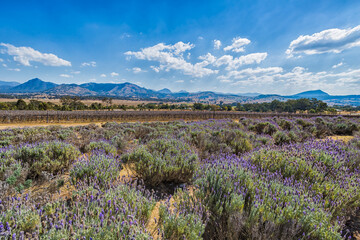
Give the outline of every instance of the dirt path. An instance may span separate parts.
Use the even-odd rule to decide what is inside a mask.
[[[48,123],[50,124],[42,123],[28,123],[10,124],[0,124],[0,130],[2,130],[12,128],[16,128],[33,127],[38,127],[57,126],[67,127],[76,126],[85,126],[90,124],[94,124],[100,126],[106,122],[97,122],[95,123],[85,122],[83,123]]]
[[[132,123],[143,122],[141,123],[148,122],[164,122],[181,121],[177,119],[171,119],[169,120],[147,120],[127,121],[115,121],[117,120],[112,121],[92,122],[73,122],[65,123],[67,122],[61,123],[27,123],[7,124],[0,124],[0,130],[15,128],[36,127],[61,126],[64,127],[87,126],[86,125],[94,124],[100,126],[105,123],[110,122],[124,123],[124,122],[128,123]],[[202,119],[195,119],[193,120],[180,120],[186,122],[199,121]],[[238,119],[233,121],[238,122]]]

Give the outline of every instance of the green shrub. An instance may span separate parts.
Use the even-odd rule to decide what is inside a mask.
[[[124,137],[120,135],[117,135],[111,138],[112,145],[113,144],[119,151],[123,151],[126,147],[127,145],[127,141],[126,143],[127,140]]]
[[[353,135],[353,132],[357,131],[358,129],[357,125],[353,123],[349,122],[340,122],[342,123],[337,123],[333,125],[332,130],[334,134],[341,135]]]
[[[140,178],[144,180],[145,184],[152,186],[156,186],[160,183],[168,182],[183,183],[191,181],[193,175],[196,170],[198,163],[198,156],[191,150],[190,146],[182,141],[176,140],[158,139],[149,141],[147,145],[143,145],[139,147],[132,152],[122,157],[123,161],[129,163],[129,165]]]
[[[298,142],[299,141],[299,137],[297,135],[294,131],[290,131],[288,134],[288,138],[289,138],[291,142]]]
[[[21,146],[15,150],[14,158],[24,163],[29,163],[30,173],[36,175],[40,175],[42,171],[45,171],[54,174],[67,169],[74,160],[80,155],[80,151],[72,145],[62,142],[56,142],[46,142],[37,144],[29,145],[25,145]]]
[[[96,178],[101,184],[106,184],[104,183],[112,182],[118,178],[119,173],[121,169],[121,165],[119,161],[115,159],[113,155],[106,155],[100,152],[94,152],[88,157],[84,156],[79,159],[72,167],[70,171],[70,175],[72,183],[75,184],[80,180],[88,183]]]
[[[258,134],[266,134],[270,135],[274,134],[277,130],[276,126],[268,122],[260,122],[253,125],[249,126],[249,130],[256,132]]]
[[[313,124],[303,119],[299,118],[297,120],[296,118],[296,123],[303,127],[304,128],[308,127],[313,125]]]
[[[277,145],[281,145],[289,143],[291,139],[283,132],[281,131],[279,131],[275,133],[274,138],[274,143]]]
[[[292,127],[292,123],[289,121],[282,119],[279,124],[280,127],[284,130],[290,131]]]
[[[204,213],[202,210],[201,203],[195,199],[191,195],[188,191],[182,191],[180,190],[173,196],[174,202],[168,201],[160,205],[159,210],[159,221],[162,234],[164,239],[181,239],[198,240],[203,239],[202,236],[205,230],[205,222],[201,219]],[[172,206],[177,206],[176,208]]]
[[[116,147],[115,147],[108,142],[104,141],[98,141],[94,142],[90,142],[85,148],[85,152],[100,151],[104,151],[106,155],[107,154],[111,154],[115,156],[117,155],[117,151]]]
[[[233,153],[238,154],[240,154],[251,151],[253,148],[252,144],[251,143],[248,139],[242,138],[244,139],[235,140],[230,143],[231,148],[232,146],[233,152]]]
[[[92,187],[85,186],[74,193],[74,197],[66,201],[61,201],[49,202],[42,206],[30,200],[30,195],[28,200],[17,198],[13,198],[10,204],[2,202],[6,207],[1,209],[0,220],[1,232],[5,239],[47,239],[59,240],[64,239],[129,239],[140,240],[151,239],[151,236],[145,227],[154,208],[156,203],[148,193],[141,189],[132,188],[122,184],[110,187],[104,191],[100,191]],[[12,232],[7,232],[9,228]]]

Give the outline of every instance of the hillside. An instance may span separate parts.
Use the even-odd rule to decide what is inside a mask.
[[[266,94],[268,95],[254,93],[248,94],[229,94],[209,91],[195,92],[192,93],[187,91],[173,92],[167,88],[157,91],[145,88],[132,83],[98,83],[70,84],[62,84],[60,85],[35,78],[21,84],[14,82],[8,82],[0,81],[0,92],[14,94],[45,94],[53,96],[71,95],[78,96],[97,96],[102,97],[106,96],[113,97],[137,99],[153,99],[160,100],[183,101],[187,101],[209,103],[231,103],[238,102],[243,103],[247,102],[251,103],[258,102],[270,102],[274,100],[285,101],[289,99],[310,98],[315,98],[326,102],[331,105],[349,105],[360,106],[360,95],[334,96],[327,93],[321,90],[315,90],[302,92],[294,95],[285,96],[273,94]]]
[[[50,89],[43,92],[44,93],[51,95],[66,95],[85,96],[83,95],[89,96],[93,96],[97,94],[96,92],[83,88],[78,85],[74,84],[64,84],[60,85]]]
[[[48,90],[57,86],[59,86],[57,84],[49,82],[45,82],[39,79],[39,78],[35,78],[17,86],[13,87],[8,90],[8,92],[15,93],[39,93]]]
[[[329,94],[321,90],[314,90],[312,91],[308,91],[302,92],[291,96],[289,97],[298,98],[316,98],[322,100],[326,99],[332,96],[329,95]]]

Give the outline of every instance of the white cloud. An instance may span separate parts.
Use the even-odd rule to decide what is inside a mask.
[[[142,69],[138,67],[133,67],[135,68],[132,68],[133,73],[138,74],[136,73],[145,72],[145,70],[142,70]]]
[[[4,61],[1,57],[0,60],[0,62],[3,62]]]
[[[131,37],[131,35],[127,33],[123,33],[120,37],[120,39],[129,38]]]
[[[253,54],[244,55],[237,58],[233,58],[232,56],[226,55],[225,55],[221,57],[215,62],[215,66],[228,65],[226,68],[228,70],[236,69],[240,67],[240,66],[252,64],[256,63],[258,64],[265,60],[267,56],[267,53],[251,53]]]
[[[267,55],[266,51],[265,53],[254,53],[246,55],[241,56],[236,58],[230,55],[224,55],[218,58],[209,53],[198,58],[204,61],[200,63],[198,63],[203,65],[204,66],[211,64],[217,67],[219,67],[223,65],[227,65],[226,70],[232,70],[237,69],[242,66],[256,63],[258,64],[265,60],[267,56]]]
[[[71,78],[74,76],[67,74],[61,74],[58,76],[62,77],[67,78]]]
[[[194,77],[203,77],[212,74],[216,73],[219,71],[206,68],[200,63],[193,64],[186,61],[183,56],[183,53],[193,48],[194,44],[179,42],[173,45],[167,45],[160,43],[154,46],[142,49],[136,52],[129,51],[124,54],[128,56],[133,56],[138,59],[152,61],[156,61],[160,63],[159,67],[155,66],[150,67],[155,71],[159,72],[162,70],[168,71],[173,70],[177,70],[181,71],[186,75],[190,75]]]
[[[155,66],[151,66],[149,67],[155,71],[155,72],[159,73],[160,72],[160,68]]]
[[[216,50],[220,49],[220,48],[222,44],[220,40],[213,40],[214,48],[214,49],[218,49]]]
[[[89,79],[89,81],[95,82],[96,80],[96,78],[93,78]]]
[[[360,91],[360,69],[356,70],[350,69],[346,71],[338,73],[330,72],[311,72],[302,67],[295,67],[289,71],[285,71],[280,67],[270,67],[268,68],[250,68],[237,71],[231,71],[224,75],[218,77],[219,82],[229,83],[234,86],[245,86],[260,87],[269,91],[274,91],[278,92],[280,88],[284,91],[291,89],[297,92],[314,89],[319,89],[320,85],[322,90],[335,92],[345,87],[352,88],[353,92]]]
[[[249,68],[237,71],[238,70],[231,71],[229,72],[225,75],[219,76],[218,79],[223,82],[232,82],[232,80],[239,80],[244,81],[257,79],[262,77],[263,76],[270,76],[283,72],[283,69],[280,67],[274,67],[262,68],[258,67],[256,68]]]
[[[89,67],[87,66],[92,67],[96,67],[96,62],[95,61],[91,61],[89,62],[85,62],[81,63],[81,67]]]
[[[184,83],[184,80],[176,80],[178,81],[174,81],[177,83]]]
[[[60,58],[53,54],[49,53],[42,53],[30,47],[16,47],[10,44],[2,43],[0,43],[0,46],[7,48],[2,51],[2,52],[7,54],[13,56],[14,61],[16,61],[26,66],[31,66],[30,62],[37,62],[41,63],[46,66],[71,66],[71,62],[65,60]]]
[[[343,62],[341,62],[337,64],[332,66],[333,69],[337,68],[343,65]]]
[[[2,66],[6,68],[8,67],[7,64],[3,63]]]
[[[101,74],[100,77],[107,77],[106,74]]]
[[[111,77],[119,76],[119,73],[113,72],[109,74],[111,75]]]
[[[9,71],[14,71],[19,72],[22,70],[18,68],[8,68]]]
[[[309,55],[325,53],[339,53],[346,49],[352,48],[353,47],[360,46],[360,25],[353,28],[343,29],[333,28],[335,29],[329,29],[316,33],[312,35],[302,35],[297,38],[291,42],[289,47],[286,51],[290,58],[296,54],[303,54]]]
[[[248,40],[250,39],[237,37],[232,39],[232,44],[224,48],[224,51],[227,51],[232,50],[234,52],[243,52],[245,51],[244,46],[248,45],[252,41]]]
[[[208,66],[206,65],[212,64],[216,61],[216,57],[211,54],[212,53],[208,53],[205,55],[197,57],[199,58],[197,59],[204,60],[198,64],[201,64],[203,66]]]
[[[70,73],[75,74],[80,74],[82,72],[80,71],[73,71]]]

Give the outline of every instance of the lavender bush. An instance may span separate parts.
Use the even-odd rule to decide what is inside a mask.
[[[92,179],[97,179],[101,185],[111,182],[115,181],[118,177],[119,173],[121,169],[121,165],[119,161],[112,155],[105,152],[107,151],[96,151],[91,153],[90,157],[84,156],[80,157],[78,161],[74,163],[70,171],[70,175],[72,183],[75,184],[79,181],[84,181],[90,183]]]
[[[301,119],[281,118],[276,117],[267,119],[213,120],[186,122],[182,121],[141,123],[107,123],[100,126],[94,124],[69,128],[51,127],[8,129],[0,132],[0,239],[153,239],[288,239],[347,239],[354,238],[360,216],[360,169],[359,119],[354,118],[328,117]],[[333,135],[351,135],[356,136],[350,142],[324,140]],[[130,170],[127,177],[119,177],[123,165]]]
[[[182,141],[176,140],[158,139],[150,141],[147,145],[143,145],[136,149],[132,152],[123,156],[122,158],[141,179],[143,179],[146,184],[151,186],[155,186],[161,183],[166,182],[184,183],[189,182],[192,178],[193,174],[196,170],[198,163],[198,157],[191,149],[189,145]]]

